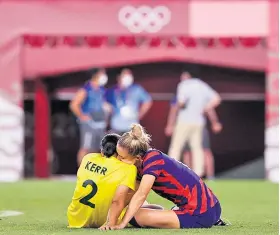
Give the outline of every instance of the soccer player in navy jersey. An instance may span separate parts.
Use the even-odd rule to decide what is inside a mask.
[[[122,135],[118,142],[117,149],[118,155],[120,160],[124,159],[128,156],[137,158],[138,177],[141,181],[138,189],[131,199],[125,216],[120,224],[109,229],[123,229],[129,222],[134,225],[140,227],[168,228],[172,229],[185,228],[209,228],[215,225],[225,225],[221,218],[221,207],[217,198],[196,173],[193,172],[189,167],[170,157],[158,150],[150,148],[150,137],[139,124],[134,124],[131,130]],[[174,203],[178,207],[173,210],[162,210],[140,209],[141,205],[143,204],[151,190]]]

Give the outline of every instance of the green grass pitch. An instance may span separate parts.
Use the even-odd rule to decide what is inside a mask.
[[[0,218],[0,235],[73,235],[100,234],[105,233],[94,229],[67,229],[66,210],[72,196],[74,188],[74,182],[56,181],[24,181],[16,183],[0,183],[0,211],[7,210],[22,211],[23,215],[11,217],[4,217]],[[109,231],[108,234],[115,234],[132,235],[136,234],[145,235],[152,234],[165,235],[169,234],[178,235],[195,235],[199,234],[212,235],[223,234],[236,235],[240,234],[253,235],[271,235],[278,234],[278,226],[279,222],[278,213],[279,204],[278,199],[278,184],[274,184],[262,181],[217,181],[207,183],[219,198],[223,209],[223,217],[228,219],[233,225],[226,227],[217,227],[209,229],[166,230],[152,229],[127,229],[119,231]],[[171,203],[153,194],[149,195],[149,202],[163,205],[167,208],[172,207]]]

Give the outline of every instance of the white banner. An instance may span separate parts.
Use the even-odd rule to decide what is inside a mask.
[[[267,39],[268,43],[268,49],[267,53],[268,63],[266,78],[266,119],[265,142],[265,166],[267,179],[273,182],[279,182],[279,56],[278,52],[279,44],[279,30],[278,19],[279,11],[278,13],[279,5],[278,1],[270,1],[270,11],[269,18],[270,16],[269,27],[270,25],[269,35]]]
[[[267,179],[271,181],[276,183],[279,182],[279,126],[273,126],[266,129],[266,131],[265,136],[266,134],[266,141],[265,139],[266,144],[265,155],[265,166]]]
[[[24,160],[23,151],[23,112],[22,108],[10,101],[0,96],[0,182],[2,181],[7,182],[16,181],[22,178],[23,168],[23,158]]]

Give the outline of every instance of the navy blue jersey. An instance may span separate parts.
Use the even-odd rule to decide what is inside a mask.
[[[147,152],[143,158],[142,166],[138,171],[138,179],[140,180],[146,174],[155,176],[156,179],[152,188],[157,194],[169,200],[178,206],[180,210],[176,212],[177,214],[184,213],[189,213],[192,215],[198,215],[206,212],[208,209],[213,207],[218,201],[216,197],[197,174],[187,166],[180,162],[155,149],[152,149]]]

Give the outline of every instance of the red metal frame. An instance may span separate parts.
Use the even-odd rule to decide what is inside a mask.
[[[50,127],[49,123],[50,119],[50,111],[48,93],[45,85],[41,79],[37,78],[35,84],[35,100],[34,107],[35,119],[34,117],[35,122],[34,135],[35,157],[34,168],[35,176],[39,178],[46,178],[50,175],[49,168],[48,157],[50,142]]]

